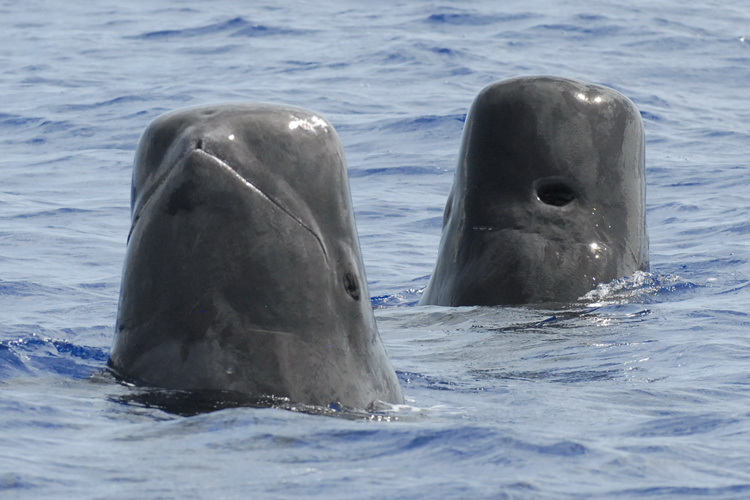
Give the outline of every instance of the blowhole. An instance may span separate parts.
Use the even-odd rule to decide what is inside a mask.
[[[562,207],[567,205],[574,201],[576,197],[574,192],[567,184],[560,182],[551,182],[547,183],[544,183],[538,186],[536,192],[538,199],[545,204],[557,207]]]
[[[201,139],[199,139],[196,144],[195,149],[199,150],[203,150],[203,140]]]

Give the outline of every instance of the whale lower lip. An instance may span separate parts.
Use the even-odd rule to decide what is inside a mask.
[[[315,231],[296,215],[285,207],[275,199],[265,193],[259,188],[240,174],[226,162],[214,155],[204,149],[203,150],[202,141],[194,151],[196,153],[204,156],[210,159],[256,194],[276,207],[287,215],[303,228],[312,234],[320,246],[323,253],[326,258],[328,257],[325,247],[320,237]]]
[[[236,171],[231,165],[204,149],[203,141],[199,141],[196,147],[192,152],[210,160],[243,185],[255,194],[281,211],[288,216],[315,238],[318,243],[325,258],[328,259],[328,254],[321,238],[316,231],[278,201],[264,192],[259,188]],[[157,183],[156,187],[150,198],[145,203],[134,217],[127,239],[128,243],[136,226],[140,219],[140,213],[148,206],[151,199],[166,181],[174,170],[175,165],[166,172]]]

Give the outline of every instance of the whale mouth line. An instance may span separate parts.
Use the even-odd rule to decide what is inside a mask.
[[[202,144],[200,141],[193,152],[203,155],[212,160],[223,169],[239,181],[254,193],[280,210],[292,219],[299,225],[310,233],[317,241],[326,259],[328,258],[327,252],[324,244],[317,232],[296,215],[272,197],[264,192],[254,184],[248,180],[238,172],[230,165],[221,159],[202,148]]]

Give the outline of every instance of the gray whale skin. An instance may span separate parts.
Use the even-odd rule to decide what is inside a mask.
[[[571,302],[601,284],[648,268],[648,241],[645,222],[644,134],[640,114],[632,102],[611,88],[558,77],[539,76],[516,78],[488,85],[476,98],[467,116],[456,172],[444,212],[442,237],[435,269],[421,298],[420,305],[502,305]]]
[[[135,157],[131,204],[132,222],[123,270],[115,336],[108,365],[116,375],[146,385],[190,391],[224,391],[251,396],[272,396],[312,405],[337,403],[363,409],[377,401],[400,404],[403,400],[397,377],[388,359],[375,324],[355,226],[343,153],[335,128],[319,115],[302,109],[264,104],[230,104],[190,108],[169,113],[154,120],[142,135]]]

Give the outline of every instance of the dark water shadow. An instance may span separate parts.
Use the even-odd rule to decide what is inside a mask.
[[[341,418],[348,420],[395,421],[404,419],[398,412],[398,407],[378,400],[365,409],[354,408],[335,402],[325,406],[308,405],[294,402],[288,398],[269,395],[249,395],[232,391],[218,390],[176,390],[139,385],[130,381],[122,380],[109,370],[98,375],[99,380],[109,378],[128,390],[125,394],[113,395],[108,398],[110,401],[127,406],[160,410],[175,416],[189,417],[232,408],[280,409],[303,414]]]

